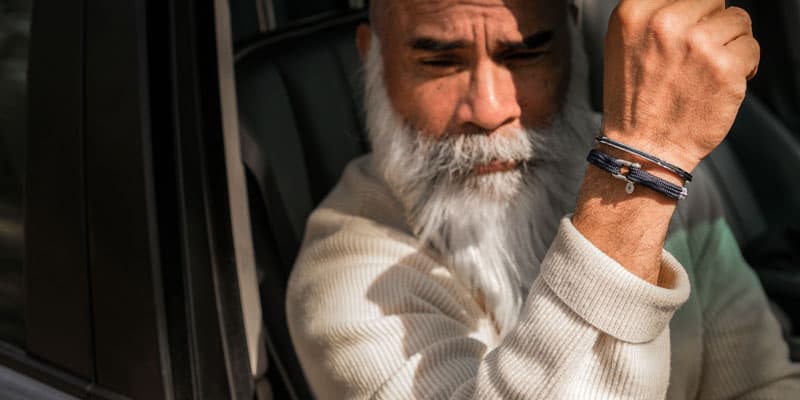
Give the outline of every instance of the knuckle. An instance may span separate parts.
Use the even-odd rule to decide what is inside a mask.
[[[635,2],[621,2],[612,12],[611,19],[624,27],[631,27],[641,25],[643,17],[640,7],[637,7]]]
[[[649,20],[649,29],[651,32],[657,39],[666,41],[673,40],[677,37],[680,22],[678,16],[668,11],[659,11]]]
[[[731,22],[730,23],[737,26],[741,30],[752,33],[753,29],[751,16],[748,12],[740,8],[736,7],[731,7],[723,11],[727,16]]]
[[[719,56],[711,59],[710,66],[711,75],[715,81],[720,82],[724,82],[729,81],[735,72],[735,68],[736,64],[732,59],[728,57]]]
[[[750,14],[745,10],[739,7],[733,6],[726,9],[726,12],[734,15],[741,19],[741,20],[744,25],[751,26],[752,24],[752,20]]]
[[[708,52],[711,44],[711,36],[705,29],[695,28],[690,31],[687,38],[687,44],[690,50],[697,53],[704,53]]]
[[[759,42],[753,37],[749,38],[748,37],[747,43],[748,43],[750,47],[750,51],[749,56],[753,57],[756,61],[760,60],[761,54],[761,46]]]
[[[747,81],[744,79],[740,79],[731,85],[731,94],[733,98],[737,101],[743,100],[746,95],[747,89]]]
[[[749,79],[755,76],[761,62],[761,48],[759,42],[753,38],[752,43],[752,52],[751,59],[749,64],[752,65],[752,69],[748,73],[747,79]]]
[[[753,46],[753,48],[757,63],[761,58],[761,46],[759,42],[755,38],[752,40]]]

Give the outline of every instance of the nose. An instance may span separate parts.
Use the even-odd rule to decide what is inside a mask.
[[[464,125],[487,132],[493,132],[502,127],[517,121],[520,117],[521,109],[516,97],[516,88],[511,71],[507,68],[487,59],[476,64],[471,75],[468,92],[459,106],[458,113],[460,122]]]

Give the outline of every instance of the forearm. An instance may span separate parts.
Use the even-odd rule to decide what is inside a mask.
[[[565,306],[544,280],[540,280],[531,288],[536,294],[530,298],[517,329],[510,333],[506,340],[481,362],[471,396],[453,396],[455,398],[496,399],[519,398],[554,399],[603,398],[630,399],[664,399],[669,381],[670,340],[669,328],[664,328],[656,337],[644,342],[628,342],[617,337],[624,329],[612,330],[608,333],[584,319],[570,308]],[[632,323],[640,322],[641,317],[631,319]]]
[[[690,171],[718,146],[729,131],[746,91],[748,79],[754,75],[759,61],[759,45],[753,36],[749,17],[745,11],[734,7],[727,8],[722,0],[663,0],[651,1],[621,0],[612,14],[605,42],[603,109],[604,135]],[[638,189],[629,197],[613,178],[589,167],[573,221],[577,229],[598,247],[639,277],[654,284],[658,282],[657,254],[661,249],[675,204],[646,189]]]
[[[666,274],[674,277],[674,287],[670,289],[655,287],[629,274],[580,235],[568,223],[564,223],[542,265],[541,274],[532,287],[518,325],[498,348],[482,362],[478,383],[480,398],[513,398],[515,392],[499,392],[497,382],[503,382],[505,387],[527,388],[534,381],[537,385],[535,391],[542,398],[606,398],[600,393],[616,393],[613,398],[663,398],[669,381],[670,347],[668,325],[674,312],[688,297],[689,289],[688,276],[676,260],[662,250],[658,255]]]
[[[630,274],[580,235],[568,220],[564,220],[528,294],[517,325],[501,341],[496,338],[490,315],[476,304],[443,265],[401,243],[389,242],[377,235],[338,238],[313,245],[314,252],[301,255],[290,282],[287,298],[292,336],[301,361],[318,398],[415,398],[426,396],[437,398],[584,398],[589,393],[610,395],[595,398],[663,399],[669,380],[669,323],[675,310],[687,300],[690,282],[681,265],[666,252],[661,253],[662,267],[676,278],[671,289],[655,287]]]

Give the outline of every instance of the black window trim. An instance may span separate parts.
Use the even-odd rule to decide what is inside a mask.
[[[81,0],[77,3],[58,0],[34,0],[30,69],[29,146],[26,206],[27,341],[24,350],[0,342],[0,364],[79,398],[108,399],[138,398],[157,399],[198,398],[252,399],[255,387],[247,345],[232,224],[224,143],[218,43],[215,1],[173,0]]]
[[[30,356],[72,372],[83,380],[90,381],[94,373],[90,316],[85,213],[84,143],[84,22],[85,0],[70,4],[56,0],[35,0],[32,8],[28,83],[29,93],[25,209],[25,277],[26,281],[25,322],[25,350]],[[41,117],[41,110],[48,110],[46,118]]]

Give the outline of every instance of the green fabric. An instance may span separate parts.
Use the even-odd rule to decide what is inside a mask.
[[[692,288],[690,298],[676,314],[670,324],[672,349],[672,380],[668,398],[762,398],[761,389],[771,381],[798,374],[798,369],[777,360],[788,360],[788,347],[779,338],[781,334],[779,325],[767,306],[768,302],[757,276],[744,259],[732,232],[723,218],[718,217],[686,227],[675,224],[664,247],[679,260],[688,273]],[[700,352],[702,364],[692,363]],[[793,382],[779,382],[777,386],[790,385]]]

